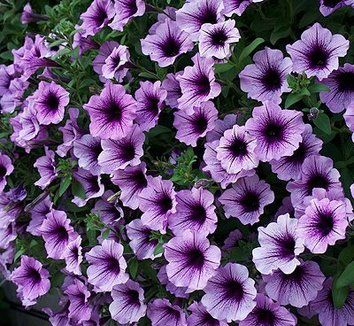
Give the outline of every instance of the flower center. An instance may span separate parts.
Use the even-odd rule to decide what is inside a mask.
[[[216,46],[220,47],[224,46],[224,45],[228,38],[224,30],[222,29],[217,29],[211,36],[211,40],[213,45]]]
[[[62,241],[67,241],[69,237],[68,234],[68,233],[65,227],[63,226],[58,227],[55,231],[55,233],[56,233],[59,240]]]
[[[281,250],[281,255],[285,258],[294,258],[295,254],[294,253],[296,243],[294,238],[290,236],[288,236],[280,240]]]
[[[330,212],[319,212],[318,217],[317,228],[321,231],[323,236],[327,236],[333,230],[334,222],[333,214]]]
[[[196,248],[192,248],[188,253],[188,264],[196,268],[201,268],[204,264],[205,258],[203,253],[198,249]]]
[[[133,144],[132,143],[128,143],[124,145],[123,150],[123,156],[126,161],[130,161],[130,160],[134,159],[135,155],[135,148]]]
[[[180,44],[174,37],[170,36],[163,42],[163,44],[161,45],[163,53],[167,57],[173,57],[178,55],[180,51],[181,46]]]
[[[208,121],[206,117],[202,115],[203,116],[200,116],[196,119],[193,121],[193,125],[195,130],[198,134],[201,134],[207,129],[208,125]]]
[[[147,185],[147,181],[145,175],[142,171],[138,171],[133,175],[134,182],[140,190],[146,187]]]
[[[129,302],[132,304],[139,305],[140,301],[139,303],[139,293],[135,290],[130,289],[127,293],[127,295],[129,298]]]
[[[290,161],[296,163],[302,163],[306,157],[307,149],[304,143],[300,143],[299,147],[294,152],[292,156],[288,158],[289,160]]]
[[[106,258],[106,262],[107,270],[109,270],[111,272],[118,274],[120,271],[120,266],[119,262],[115,257],[111,256],[110,256]]]
[[[147,98],[146,106],[147,110],[154,114],[156,116],[158,113],[159,107],[158,109],[159,99],[155,97],[152,97],[152,96]]]
[[[338,86],[338,90],[341,92],[354,92],[354,72],[341,72],[337,77]]]
[[[273,91],[278,90],[281,86],[281,80],[279,72],[275,69],[273,68],[269,68],[265,73],[262,79],[263,84],[265,85],[268,90],[272,90]]]
[[[242,284],[235,280],[228,280],[224,285],[224,292],[227,298],[229,299],[233,299],[239,302],[243,298],[244,294],[244,290]]]
[[[98,10],[95,18],[97,22],[97,25],[102,25],[107,17],[107,13],[106,13],[105,9],[100,6],[98,6],[97,10]]]
[[[283,127],[280,125],[274,122],[270,122],[266,127],[264,132],[266,137],[269,142],[275,142],[281,140],[283,133]]]
[[[248,192],[242,198],[241,197],[240,204],[245,212],[253,212],[258,210],[260,205],[259,200],[259,195],[254,192]]]
[[[107,104],[106,112],[107,110],[107,116],[109,120],[109,122],[118,122],[121,120],[122,116],[122,111],[120,107],[117,103],[112,100]]]
[[[130,0],[127,4],[127,6],[129,10],[129,14],[131,15],[135,14],[138,10],[136,3],[136,1],[134,0]]]
[[[259,323],[266,326],[271,326],[275,325],[275,321],[276,319],[273,312],[267,309],[264,309],[258,308],[257,311],[256,311]]]
[[[323,175],[319,174],[316,174],[312,176],[311,177],[307,184],[308,184],[308,192],[306,193],[310,194],[314,188],[322,188],[328,190],[329,184],[329,182],[327,178]]]
[[[342,0],[323,0],[323,5],[328,7],[333,8],[338,4],[342,2]]]
[[[30,268],[28,271],[28,276],[32,281],[35,284],[40,282],[42,278],[41,277],[40,273],[35,269],[34,268]]]
[[[59,104],[59,100],[57,96],[54,93],[50,92],[47,97],[46,101],[48,108],[52,111],[56,111],[58,108]]]
[[[214,9],[210,7],[209,6],[207,1],[206,6],[206,7],[202,9],[202,12],[201,12],[199,17],[200,25],[202,25],[206,23],[216,24],[217,22],[217,15]]]
[[[195,81],[195,85],[197,89],[197,94],[206,96],[207,95],[210,93],[210,82],[208,76],[204,75],[200,75]]]
[[[194,205],[191,208],[191,212],[190,217],[191,215],[192,220],[199,222],[204,223],[205,219],[206,221],[207,216],[205,208],[200,204],[199,203]]]
[[[5,176],[7,172],[7,170],[4,166],[0,165],[0,178],[6,177]]]
[[[238,138],[234,138],[229,148],[230,151],[234,157],[242,157],[246,155],[248,151],[247,150],[247,145],[244,140]]]
[[[163,195],[158,202],[159,208],[160,206],[161,211],[163,214],[168,212],[172,207],[172,200],[167,194],[163,194]]]
[[[309,58],[311,66],[315,68],[324,68],[327,64],[328,58],[328,54],[323,47],[319,46],[315,46],[309,54]]]

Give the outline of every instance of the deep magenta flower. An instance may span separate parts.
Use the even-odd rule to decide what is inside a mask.
[[[206,138],[207,142],[212,142],[216,140],[221,140],[219,139],[223,136],[225,131],[229,129],[232,129],[235,124],[237,124],[237,115],[235,114],[228,114],[222,119],[220,119],[216,120],[215,124],[214,129],[207,133]]]
[[[189,52],[194,46],[192,42],[188,37],[188,34],[180,29],[182,25],[178,25],[175,21],[168,19],[165,22],[160,24],[156,29],[155,34],[149,34],[143,39],[141,41],[142,52],[146,55],[150,56],[151,60],[157,62],[160,67],[166,67],[174,63],[177,57],[183,53]]]
[[[187,293],[196,290],[200,290],[204,288],[211,277],[215,274],[215,270],[219,267],[220,263],[221,253],[220,249],[216,246],[210,244],[209,240],[203,235],[196,231],[191,231],[187,230],[181,234],[174,237],[165,245],[165,250],[164,255],[168,263],[166,267],[166,270],[169,281],[178,287],[188,287]]]
[[[216,319],[211,316],[203,305],[199,302],[193,302],[188,308],[188,310],[192,312],[191,313],[187,320],[187,322],[188,326],[226,326],[229,324],[225,321],[220,321]]]
[[[246,177],[240,179],[233,184],[231,188],[223,192],[219,199],[220,203],[224,206],[225,213],[227,217],[231,216],[239,219],[242,224],[253,224],[259,221],[259,217],[263,214],[265,207],[273,202],[275,197],[268,184],[264,181],[259,179],[257,175]]]
[[[100,142],[103,150],[98,157],[98,163],[101,167],[102,171],[109,174],[117,170],[126,168],[128,165],[135,166],[141,163],[140,159],[143,154],[143,145],[145,138],[143,133],[138,125],[132,125],[134,126],[130,129],[130,133],[122,138],[118,139],[104,139]]]
[[[147,311],[147,316],[151,321],[152,325],[157,326],[175,325],[182,326],[187,326],[186,318],[185,314],[180,307],[176,305],[172,305],[167,299],[156,299],[149,303]]]
[[[329,91],[324,91],[320,93],[320,98],[323,103],[327,105],[331,112],[335,113],[339,113],[348,108],[352,101],[354,103],[354,65],[347,63],[342,67],[339,67],[338,70],[333,71],[327,78],[322,80],[322,83],[326,85],[329,89]]]
[[[305,209],[305,213],[299,220],[297,234],[304,239],[305,246],[312,252],[318,254],[325,253],[329,245],[334,245],[337,240],[344,239],[346,235],[345,232],[348,225],[348,222],[346,218],[346,206],[342,201],[332,200],[325,198],[321,200],[315,198],[310,201],[310,205]]]
[[[222,14],[222,10],[224,9],[224,5],[222,1],[214,0],[195,0],[197,1],[186,2],[176,13],[176,19],[177,23],[185,32],[189,34],[189,38],[193,41],[197,41],[200,34],[201,28],[205,23],[215,24],[219,22],[224,20]]]
[[[135,98],[137,102],[137,115],[135,121],[140,127],[143,131],[147,131],[154,127],[157,123],[160,113],[164,106],[164,102],[167,96],[167,91],[161,87],[161,82],[157,81],[153,83],[149,81],[140,82],[140,87],[135,93]]]
[[[265,47],[265,49],[258,52],[253,56],[254,64],[247,65],[239,74],[240,82],[240,86],[243,91],[247,93],[250,98],[263,102],[269,100],[277,103],[281,103],[281,97],[282,93],[291,91],[287,82],[287,76],[292,72],[292,61],[289,57],[284,58],[283,54],[280,50],[276,50]]]
[[[114,320],[121,324],[137,323],[139,319],[145,315],[147,307],[144,303],[144,292],[139,283],[129,280],[126,282],[128,283],[115,285],[111,293],[113,300],[109,307],[110,314]]]
[[[269,223],[266,227],[258,227],[258,241],[261,247],[258,247],[253,250],[253,261],[258,271],[265,275],[270,274],[275,270],[279,269],[286,274],[291,274],[300,263],[298,255],[304,251],[304,239],[298,234],[297,230],[299,226],[298,220],[289,217],[289,213],[278,217],[276,222]]]
[[[6,178],[8,176],[13,172],[14,168],[14,167],[11,160],[7,155],[3,154],[0,153],[0,191],[1,193],[4,189],[7,183]]]
[[[246,122],[246,129],[251,135],[257,139],[257,144],[255,148],[255,153],[261,161],[265,161],[278,160],[285,156],[291,156],[298,147],[302,139],[301,135],[305,128],[305,125],[302,120],[302,113],[295,110],[283,110],[276,104],[272,102],[265,102],[263,106],[255,107],[252,113],[252,118]]]
[[[325,78],[334,70],[338,69],[339,65],[339,58],[345,56],[349,48],[349,41],[345,39],[342,35],[338,34],[333,35],[330,30],[322,27],[319,23],[315,23],[314,25],[302,33],[301,39],[291,45],[287,45],[286,48],[292,59],[293,63],[293,71],[300,73],[305,72],[308,77],[316,76],[320,80]]]
[[[77,235],[74,230],[70,224],[71,222],[66,213],[62,211],[52,209],[47,215],[40,228],[40,232],[44,240],[47,253],[47,256],[54,259],[61,259],[65,258],[65,251],[69,243],[77,237]]]
[[[208,23],[202,25],[200,32],[199,39],[199,51],[201,56],[206,57],[214,57],[218,59],[223,59],[228,58],[231,54],[231,44],[238,42],[241,37],[237,28],[235,28],[235,21],[231,19],[224,22],[213,24]]]
[[[193,147],[197,146],[197,140],[205,136],[209,131],[213,130],[214,124],[217,119],[218,112],[213,102],[210,101],[203,103],[198,107],[193,107],[191,114],[187,114],[184,110],[179,110],[174,113],[174,121],[173,125],[177,130],[176,138],[182,142]]]
[[[228,263],[223,267],[219,267],[216,273],[209,281],[204,290],[205,294],[202,298],[201,302],[212,317],[221,321],[226,320],[227,322],[244,320],[256,305],[255,299],[257,292],[255,288],[255,283],[253,279],[249,278],[249,273],[246,267],[240,264]]]
[[[165,285],[167,291],[174,295],[175,297],[180,298],[185,298],[185,299],[189,297],[189,293],[186,293],[187,289],[187,287],[179,287],[175,286],[172,282],[169,281],[166,270],[166,265],[165,265],[160,268],[160,269],[157,275],[158,279],[159,280],[161,284]]]
[[[88,112],[91,119],[90,128],[90,132],[93,137],[99,137],[103,139],[121,139],[129,133],[133,125],[133,121],[136,116],[136,103],[133,97],[125,92],[125,90],[123,86],[110,83],[107,83],[100,95],[95,95],[91,97],[88,103],[83,106]]]
[[[183,74],[183,72],[177,72],[176,74],[172,74],[172,73],[167,74],[165,78],[162,82],[162,88],[164,88],[167,92],[167,96],[165,100],[166,104],[167,105],[174,109],[178,109],[178,100],[182,95],[182,94],[179,82],[176,78],[179,75]]]
[[[190,115],[194,106],[199,106],[203,103],[216,97],[221,93],[221,86],[216,81],[213,68],[214,60],[211,58],[203,58],[197,53],[192,59],[194,65],[185,68],[182,75],[175,76],[178,81],[179,81],[182,95],[178,100],[179,109],[184,110]],[[186,4],[192,4],[191,2]]]
[[[66,264],[66,265],[65,269],[69,272],[77,275],[81,275],[81,268],[80,266],[83,260],[81,243],[82,239],[80,235],[77,235],[77,237],[69,242],[65,250],[64,257]]]
[[[120,31],[122,31],[124,27],[132,18],[142,16],[145,12],[145,2],[142,0],[115,0],[114,3],[114,10],[111,11],[114,12],[114,19],[109,25],[111,28]]]
[[[139,260],[148,259],[154,259],[161,256],[163,254],[154,254],[154,251],[158,243],[157,239],[151,239],[152,233],[152,229],[142,224],[141,219],[136,219],[127,224],[126,229],[127,235],[130,240],[129,244],[136,256]]]
[[[98,162],[98,158],[102,151],[101,143],[100,139],[96,137],[93,137],[89,134],[87,134],[78,139],[74,142],[73,151],[78,160],[78,165],[82,168],[90,171],[94,175],[101,175],[101,168]]]
[[[289,274],[285,274],[280,270],[276,270],[272,275],[264,275],[263,278],[266,283],[265,290],[268,296],[282,305],[291,305],[299,308],[303,307],[316,298],[318,293],[322,288],[325,277],[321,271],[317,263],[310,261],[305,261],[296,267],[294,271]]]
[[[50,83],[42,81],[38,84],[38,89],[27,99],[29,102],[29,106],[34,108],[36,112],[36,116],[38,120],[39,124],[47,125],[52,124],[57,124],[62,121],[64,117],[65,109],[69,102],[69,93],[62,87],[53,82]]]
[[[109,21],[114,17],[114,11],[113,4],[111,0],[93,0],[91,4],[87,10],[82,14],[81,14],[80,18],[82,21],[80,28],[84,31],[83,36],[86,37],[90,35],[94,35],[100,31],[104,26],[108,25]]]
[[[269,298],[262,294],[257,294],[256,301],[256,306],[248,316],[244,320],[239,323],[240,326],[293,326],[297,325],[297,320],[295,316],[289,312],[286,308],[281,306],[277,303],[275,303]]]
[[[142,190],[146,188],[148,184],[146,176],[146,166],[143,162],[139,165],[135,166],[129,166],[124,169],[116,170],[113,174],[111,179],[112,183],[120,187],[121,192],[120,199],[124,206],[130,207],[132,209],[137,209],[139,206],[139,197]]]
[[[93,285],[96,292],[103,292],[112,291],[115,285],[119,284],[126,283],[129,278],[128,274],[125,272],[127,265],[123,255],[123,246],[120,244],[112,240],[103,240],[102,244],[92,248],[85,256],[90,265],[87,270],[88,282]]]
[[[51,200],[49,195],[45,195],[45,192],[31,209],[30,212],[31,216],[31,220],[28,225],[26,231],[30,233],[35,236],[40,236],[41,234],[40,228],[46,216],[52,209],[53,204]],[[46,196],[43,199],[43,195]]]
[[[37,298],[47,293],[50,289],[49,272],[43,268],[41,263],[37,260],[24,254],[21,258],[20,266],[15,269],[10,276],[10,280],[17,286],[17,291],[18,295],[21,300],[23,305],[27,307],[35,304]]]
[[[142,223],[154,230],[165,232],[167,225],[169,216],[176,212],[176,193],[174,189],[173,184],[170,180],[163,180],[161,176],[155,177],[148,177],[147,181],[148,181],[147,187],[141,191],[139,207],[143,214],[141,217]]]
[[[177,193],[176,198],[177,202],[176,213],[170,216],[168,223],[169,227],[173,232],[175,234],[180,234],[187,230],[192,230],[204,235],[207,235],[215,231],[217,222],[217,216],[215,212],[214,197],[212,193],[205,189],[201,188],[193,188],[190,190],[182,190]]]

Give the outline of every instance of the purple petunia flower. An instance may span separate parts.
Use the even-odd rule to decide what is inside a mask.
[[[104,192],[104,187],[101,181],[100,176],[96,176],[92,175],[89,171],[80,168],[74,172],[73,176],[75,180],[79,182],[83,188],[84,192],[84,198],[79,197],[75,196],[72,202],[78,206],[78,207],[82,207],[86,205],[89,200],[93,198],[98,198],[102,196]]]
[[[127,47],[118,43],[114,41],[106,41],[100,46],[99,53],[96,57],[93,62],[93,68],[96,73],[100,76],[100,80],[104,82],[108,79],[115,79],[120,82],[121,82],[128,72],[128,68],[124,67],[126,63],[129,62],[130,56],[129,51]]]
[[[297,148],[291,156],[284,157],[279,160],[274,160],[270,162],[272,170],[276,174],[279,179],[287,181],[293,179],[298,180],[301,176],[301,168],[303,163],[306,158],[312,155],[318,155],[322,147],[323,142],[319,139],[312,133],[312,126],[306,123],[304,132],[302,134],[302,140]]]
[[[46,216],[52,209],[53,204],[51,200],[49,195],[46,195],[43,199],[43,193],[37,202],[37,200],[36,199],[36,204],[30,209],[31,219],[28,226],[27,227],[26,231],[30,233],[35,236],[39,236],[41,235],[40,228]]]
[[[65,250],[64,257],[66,263],[66,267],[65,268],[67,271],[76,275],[81,275],[81,270],[80,266],[83,260],[81,243],[82,239],[80,235],[77,235],[76,239],[70,241],[67,246]]]
[[[149,227],[143,225],[140,219],[135,219],[126,226],[127,235],[130,240],[129,244],[136,256],[139,260],[148,259],[154,259],[161,256],[163,254],[154,254],[154,251],[158,243],[157,239],[151,239],[152,231]]]
[[[38,14],[33,12],[32,8],[29,2],[24,7],[20,19],[22,24],[36,23],[42,21],[48,20],[48,17],[45,15]]]
[[[123,246],[120,244],[112,240],[103,240],[102,244],[91,249],[85,256],[90,265],[87,270],[88,282],[94,286],[94,292],[103,292],[112,291],[115,285],[125,283],[130,278],[125,272],[127,265],[123,255]]]
[[[160,67],[166,67],[174,63],[177,57],[183,53],[189,52],[193,47],[192,41],[188,38],[188,34],[181,30],[179,25],[174,21],[167,19],[165,22],[160,24],[157,28],[155,34],[148,34],[145,38],[141,40],[141,45],[142,51],[145,55],[149,55],[152,61],[157,62]]]
[[[139,319],[145,315],[147,307],[144,303],[144,292],[139,283],[129,280],[124,284],[115,285],[111,293],[113,300],[109,307],[110,314],[114,320],[121,324],[137,323]]]
[[[237,28],[235,28],[235,21],[231,19],[224,22],[213,24],[208,23],[202,25],[200,32],[199,39],[199,51],[201,56],[206,57],[213,57],[220,59],[225,59],[231,55],[231,50],[230,45],[234,43],[238,42],[241,37]]]
[[[167,92],[167,96],[165,100],[166,104],[167,105],[174,109],[178,109],[178,100],[182,95],[182,94],[179,82],[176,78],[179,75],[183,74],[183,72],[177,72],[176,74],[172,74],[172,73],[167,74],[165,78],[162,82],[162,88],[166,90]]]
[[[4,189],[7,183],[6,178],[8,176],[13,172],[14,168],[14,167],[11,160],[7,155],[3,154],[0,153],[0,191],[1,193]]]
[[[98,163],[98,157],[102,151],[101,142],[99,138],[92,137],[90,134],[86,134],[79,139],[74,142],[73,150],[74,154],[78,159],[78,165],[82,168],[90,171],[94,175],[100,175],[101,171],[101,168]]]
[[[11,83],[11,82],[14,78],[15,71],[14,70],[14,65],[10,65],[8,66],[1,64],[0,67],[0,94],[1,98],[3,96],[11,90],[9,90]]]
[[[98,163],[101,167],[104,173],[112,173],[117,170],[126,168],[128,165],[135,166],[141,163],[140,159],[143,154],[143,145],[145,137],[143,133],[138,125],[133,125],[133,126],[129,134],[124,137],[120,139],[104,139],[100,142],[103,150],[98,157]]]
[[[58,129],[62,132],[63,138],[63,142],[58,147],[56,153],[61,157],[65,157],[67,154],[69,150],[71,150],[75,141],[83,136],[83,134],[81,130],[78,125],[77,120],[79,116],[80,111],[76,108],[69,108],[68,110],[69,116],[64,127],[59,127]]]
[[[108,25],[109,21],[114,17],[114,11],[113,4],[111,0],[93,0],[91,4],[87,10],[82,14],[81,14],[80,18],[82,21],[80,28],[84,31],[83,36],[86,37],[90,35],[94,35],[100,31],[104,26]]]
[[[336,241],[345,238],[345,231],[348,225],[348,222],[346,218],[346,209],[345,205],[342,201],[332,200],[326,198],[319,200],[316,198],[310,201],[310,205],[306,208],[305,213],[299,220],[297,234],[304,239],[305,246],[312,252],[317,254],[324,253],[329,245],[334,245]]]
[[[161,82],[157,81],[153,83],[149,81],[140,82],[140,87],[135,93],[135,98],[137,102],[137,114],[135,122],[138,123],[142,131],[147,131],[154,127],[157,123],[160,113],[164,106],[164,102],[167,96],[167,91],[161,87]]]
[[[157,275],[158,279],[161,284],[165,285],[167,291],[174,295],[175,297],[179,298],[183,298],[185,299],[189,297],[189,293],[186,293],[187,289],[187,287],[177,287],[172,283],[169,281],[166,270],[166,265],[165,265],[160,268],[160,269]]]
[[[334,113],[339,113],[348,108],[351,102],[354,102],[354,65],[347,63],[343,67],[339,67],[338,70],[333,71],[326,79],[322,80],[322,83],[328,87],[330,91],[325,91],[320,93],[320,98],[322,103],[326,104],[330,111]]]
[[[316,299],[310,303],[310,309],[313,314],[318,314],[318,318],[321,325],[326,326],[331,326],[335,325],[342,326],[350,325],[354,324],[354,292],[351,288],[344,303],[343,307],[337,308],[334,306],[332,292],[332,279],[328,278],[324,283],[324,287],[319,293]]]
[[[344,0],[320,0],[320,5],[319,10],[322,14],[324,17],[328,16],[338,9],[343,7],[346,5],[346,1]]]
[[[219,199],[220,203],[224,206],[225,213],[227,217],[235,217],[239,219],[242,224],[253,224],[259,221],[259,217],[263,214],[265,207],[273,202],[275,197],[268,184],[264,181],[259,179],[257,175],[253,175],[253,176],[241,178],[233,184],[233,187],[223,192]]]
[[[229,250],[235,247],[236,246],[238,241],[242,239],[242,235],[241,231],[236,229],[230,232],[224,242],[224,244],[222,247],[222,248],[224,251]]]
[[[257,139],[257,145],[255,149],[255,153],[261,161],[265,161],[278,160],[285,156],[291,156],[298,147],[302,139],[301,135],[305,128],[305,125],[302,120],[302,113],[295,110],[283,110],[276,104],[272,102],[265,102],[263,106],[255,107],[252,113],[252,118],[246,122],[246,129],[251,135]]]
[[[158,13],[157,16],[157,22],[152,25],[149,29],[149,34],[155,34],[158,26],[164,23],[168,20],[176,21],[176,13],[177,9],[173,7],[167,6],[163,11]]]
[[[301,168],[301,179],[291,182],[289,182],[286,188],[291,194],[291,200],[294,207],[301,205],[305,197],[311,195],[314,188],[322,188],[328,191],[331,190],[338,190],[342,191],[342,187],[339,179],[340,175],[338,171],[333,167],[333,161],[329,158],[323,156],[313,155],[304,160],[304,162]]]
[[[198,107],[193,107],[191,114],[188,114],[184,111],[180,110],[175,112],[174,125],[177,130],[176,138],[182,142],[193,147],[197,146],[197,140],[202,137],[204,137],[207,133],[213,129],[215,121],[217,120],[218,112],[213,102],[210,101],[203,103]]]
[[[229,263],[223,267],[219,267],[215,276],[210,279],[204,290],[205,294],[201,299],[201,303],[205,306],[207,311],[215,318],[222,321],[225,320],[228,322],[239,320],[240,321],[246,318],[256,305],[255,299],[257,292],[254,286],[255,282],[249,276],[248,270],[244,265]]]
[[[91,294],[88,290],[86,285],[78,279],[74,278],[72,283],[66,288],[64,292],[68,297],[69,301],[68,310],[68,316],[73,323],[82,323],[86,321],[90,320],[92,312],[92,307],[89,301]]]
[[[196,290],[200,290],[204,288],[211,277],[215,274],[215,270],[219,267],[220,263],[221,253],[220,249],[216,246],[210,244],[209,240],[202,234],[196,231],[191,231],[187,230],[171,239],[165,246],[164,256],[168,262],[166,269],[169,281],[178,287],[188,287],[187,293]]]
[[[212,142],[216,140],[220,140],[220,139],[224,134],[225,130],[232,129],[235,124],[237,124],[237,115],[235,114],[228,114],[223,118],[225,119],[220,119],[216,120],[215,124],[214,129],[207,133],[206,138],[207,142]]]
[[[54,259],[63,259],[65,255],[65,250],[70,242],[76,238],[76,234],[72,226],[70,226],[70,219],[68,219],[66,213],[62,211],[52,209],[47,215],[40,228],[40,232],[44,240],[47,253],[47,256]]]
[[[346,124],[349,129],[352,133],[352,140],[354,143],[354,100],[348,107],[346,111],[343,116]]]
[[[153,326],[164,326],[168,325],[183,326],[187,326],[186,317],[184,313],[180,307],[176,305],[171,305],[167,299],[156,299],[149,303],[147,311],[147,317],[150,319]]]
[[[14,270],[10,276],[10,280],[17,286],[17,291],[18,295],[21,300],[23,305],[27,307],[35,304],[37,298],[47,293],[50,289],[49,272],[43,268],[41,263],[35,259],[25,255],[21,255],[21,263],[19,267]]]
[[[253,3],[261,2],[264,0],[223,0],[224,6],[223,14],[228,17],[230,17],[234,14],[236,14],[239,16],[241,16],[248,6]]]
[[[118,185],[121,191],[120,199],[124,205],[132,209],[137,209],[139,206],[139,197],[142,190],[146,188],[148,184],[146,176],[146,166],[143,162],[139,165],[135,166],[129,166],[122,170],[116,170],[113,174],[111,180],[113,184]]]
[[[298,226],[298,220],[290,217],[288,214],[278,216],[277,222],[273,222],[267,225],[267,227],[258,227],[258,240],[260,247],[253,249],[253,261],[258,271],[264,274],[269,274],[278,269],[287,274],[291,274],[300,263],[297,256],[304,251],[304,239],[298,235],[297,230]]]
[[[234,125],[232,129],[226,130],[220,140],[218,147],[216,148],[217,154],[217,158],[220,162],[221,166],[229,173],[234,174],[238,173],[244,170],[251,170],[257,167],[259,162],[258,158],[254,154],[254,150],[256,146],[256,139],[250,135],[244,126]]]
[[[253,57],[254,64],[247,65],[239,74],[240,82],[240,86],[243,91],[247,93],[250,98],[263,102],[269,100],[277,103],[281,103],[281,97],[282,93],[291,91],[287,82],[287,76],[292,72],[292,62],[290,58],[286,57],[284,58],[283,54],[280,50],[276,50],[265,47],[265,49],[257,52]]]
[[[187,320],[187,322],[188,326],[226,326],[229,324],[225,321],[220,321],[214,318],[210,315],[206,309],[202,304],[198,302],[194,302],[187,308],[192,312],[190,315]]]
[[[247,318],[240,322],[238,326],[293,326],[297,325],[296,317],[291,314],[286,308],[282,307],[277,303],[275,303],[269,298],[262,294],[257,294],[256,301],[256,306],[252,311],[247,317]]]
[[[206,165],[202,170],[209,172],[213,180],[219,183],[224,190],[229,184],[237,182],[240,178],[252,176],[255,174],[255,170],[244,170],[239,173],[235,174],[230,174],[222,167],[221,163],[217,158],[217,148],[219,144],[218,140],[211,143],[205,143],[205,150],[203,158]]]
[[[161,176],[155,177],[148,177],[148,183],[146,188],[141,191],[140,196],[140,200],[139,207],[143,214],[141,217],[142,223],[147,226],[154,230],[165,232],[166,227],[168,219],[170,215],[176,212],[176,193],[174,189],[173,184],[170,180],[163,180]]]
[[[53,82],[50,83],[42,81],[38,85],[38,89],[28,98],[29,106],[34,108],[36,111],[36,116],[38,120],[39,124],[47,125],[52,124],[57,124],[62,121],[64,117],[65,109],[69,102],[69,93],[62,87]]]
[[[41,189],[45,189],[57,176],[57,174],[55,164],[55,153],[51,150],[49,150],[46,146],[45,148],[45,156],[39,157],[36,161],[33,166],[38,169],[39,175],[40,173],[40,178],[39,180],[35,182],[35,185],[40,187]]]
[[[115,30],[122,31],[124,27],[133,17],[137,17],[142,16],[145,12],[145,2],[142,0],[116,0],[114,3],[114,17],[113,21],[108,25]]]
[[[212,193],[205,189],[201,188],[193,188],[190,190],[182,190],[177,193],[176,198],[177,202],[176,213],[170,216],[168,223],[170,229],[177,235],[182,233],[187,230],[195,231],[205,236],[214,232],[216,228],[217,220],[214,203],[214,197]]]
[[[316,76],[320,80],[327,77],[332,71],[338,69],[339,63],[339,57],[343,57],[346,55],[349,48],[349,41],[339,34],[332,35],[331,31],[322,27],[319,23],[315,23],[314,25],[302,33],[301,39],[291,45],[287,45],[286,48],[292,59],[293,63],[293,71],[299,73],[305,72],[308,77]]]
[[[268,296],[282,305],[291,305],[300,308],[307,305],[311,301],[315,299],[318,293],[322,288],[325,277],[321,271],[317,263],[310,261],[306,261],[298,265],[292,273],[286,274],[279,270],[274,271],[274,273],[270,275],[264,275],[263,278],[266,283],[265,290]]]
[[[102,198],[97,201],[92,211],[100,217],[104,224],[110,225],[114,225],[118,222],[119,223],[125,221],[123,220],[124,214],[122,210],[118,205],[116,201],[114,192],[111,190],[107,190],[102,196]]]
[[[12,79],[8,87],[8,91],[3,95],[1,96],[0,101],[0,112],[5,113],[13,113],[17,107],[18,107],[23,104],[24,101],[23,97],[25,92],[29,85],[29,83],[23,79],[25,78],[23,77],[19,78]]]
[[[184,110],[189,114],[193,114],[192,110],[194,106],[199,106],[203,103],[216,97],[221,93],[221,86],[216,82],[213,68],[214,60],[211,58],[204,58],[197,54],[192,58],[194,65],[185,68],[182,75],[175,76],[178,81],[179,81],[182,95],[178,100],[179,109]]]
[[[197,41],[200,33],[201,28],[205,23],[215,24],[223,20],[222,11],[224,8],[223,2],[216,0],[197,0],[195,1],[189,1],[184,4],[183,7],[176,12],[176,20],[178,24],[184,31],[188,33],[191,40],[193,41]]]
[[[90,132],[93,137],[99,137],[103,139],[121,139],[129,133],[133,125],[133,121],[136,116],[136,103],[132,96],[126,93],[124,87],[121,85],[115,85],[108,82],[100,95],[95,95],[91,97],[88,103],[83,106],[89,113],[91,120],[90,127]]]
[[[73,41],[72,45],[73,49],[79,48],[79,54],[80,56],[87,51],[91,49],[99,48],[99,44],[94,41],[91,35],[86,37],[84,36],[85,32],[83,29],[81,29],[79,25],[75,25],[76,32],[73,37]]]

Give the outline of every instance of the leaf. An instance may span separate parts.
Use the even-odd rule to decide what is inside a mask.
[[[353,261],[349,264],[348,264],[342,273],[338,278],[336,281],[336,287],[341,288],[348,286],[350,286],[354,284],[354,261]]]
[[[335,286],[335,282],[334,281],[332,288],[332,296],[333,302],[336,308],[340,308],[344,306],[346,300],[349,293],[349,287],[345,287],[339,288]]]
[[[248,56],[261,44],[265,42],[266,41],[262,38],[256,38],[254,41],[243,49],[239,57],[239,62],[241,62]]]
[[[138,75],[141,77],[143,77],[151,79],[158,80],[158,78],[155,74],[147,72],[142,72]]]
[[[163,253],[164,251],[163,243],[158,243],[154,250],[154,255],[156,256]]]
[[[137,259],[133,258],[129,260],[128,264],[129,272],[132,278],[135,279],[138,273],[138,269],[139,265]]]
[[[72,187],[71,188],[73,195],[82,199],[85,199],[86,197],[85,191],[81,183],[74,179],[72,183]]]
[[[217,73],[222,73],[226,72],[230,70],[234,67],[232,64],[228,63],[224,63],[222,64],[215,64],[214,66],[216,74]]]
[[[310,85],[308,88],[310,92],[310,93],[314,93],[325,92],[329,91],[329,89],[326,85],[317,83],[316,84]]]
[[[324,113],[322,111],[314,121],[314,124],[322,131],[326,134],[329,135],[331,134],[331,126],[329,117]]]
[[[304,96],[303,94],[299,93],[292,93],[288,95],[285,102],[285,107],[286,109],[293,105],[294,104],[300,101],[301,101]]]
[[[272,45],[275,45],[276,42],[281,39],[286,37],[290,35],[291,29],[287,26],[283,26],[279,28],[275,28],[273,32],[271,33],[270,37],[270,41]]]
[[[110,229],[108,227],[102,234],[102,238],[105,239],[107,239],[110,233]]]
[[[58,192],[58,198],[62,196],[68,188],[70,185],[72,180],[72,176],[66,176],[65,178],[61,180],[60,185]]]

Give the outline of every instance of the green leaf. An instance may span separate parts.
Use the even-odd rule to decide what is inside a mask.
[[[317,84],[310,85],[308,88],[311,94],[312,93],[316,93],[329,91],[329,89],[326,85],[317,83]]]
[[[149,72],[148,72],[142,72],[138,75],[141,77],[143,77],[156,80],[160,79],[154,74]]]
[[[239,57],[239,62],[241,62],[247,57],[261,44],[265,42],[266,41],[262,38],[256,38],[254,41],[243,49]]]
[[[314,124],[322,131],[326,134],[329,135],[331,134],[331,126],[329,117],[324,113],[322,111],[314,121]]]
[[[217,73],[222,73],[226,72],[230,70],[235,66],[229,63],[224,63],[222,64],[215,64],[214,66],[216,74]]]
[[[135,279],[138,273],[138,269],[139,265],[137,259],[133,258],[129,260],[128,264],[129,272],[132,278]]]
[[[272,45],[275,45],[276,42],[281,39],[286,37],[290,35],[291,29],[287,26],[282,26],[278,28],[276,28],[274,29],[270,36],[270,41]]]
[[[336,281],[336,287],[341,288],[348,286],[350,286],[354,284],[354,261],[352,261],[349,265],[348,264],[342,273],[338,278]]]
[[[345,248],[341,251],[338,258],[338,262],[343,266],[343,268],[348,265],[353,261],[354,261],[354,247],[353,245]]]
[[[72,180],[72,176],[70,175],[71,176],[66,176],[65,178],[61,180],[60,185],[58,192],[58,198],[59,198],[63,195],[70,185]]]
[[[293,105],[294,104],[302,100],[304,96],[304,94],[302,93],[290,93],[287,97],[285,103],[285,107],[286,109]]]
[[[74,179],[72,183],[72,187],[71,187],[73,195],[82,199],[85,199],[86,197],[85,191],[81,183]]]
[[[163,243],[158,243],[154,250],[154,255],[156,256],[163,253],[164,252]]]
[[[340,308],[344,306],[346,300],[349,293],[349,287],[345,287],[339,288],[335,286],[335,282],[334,281],[334,285],[332,288],[332,296],[333,302],[336,308]]]
[[[107,239],[110,233],[110,229],[108,227],[102,234],[102,238],[105,239]]]

